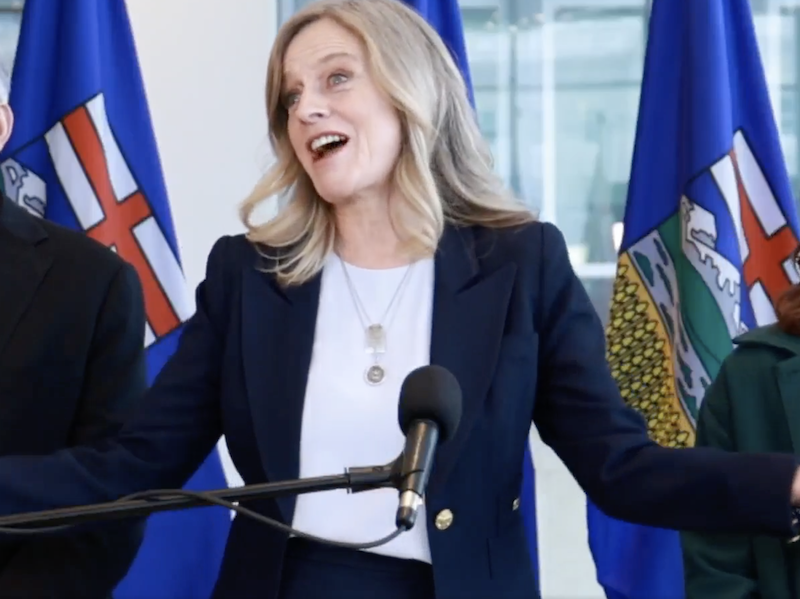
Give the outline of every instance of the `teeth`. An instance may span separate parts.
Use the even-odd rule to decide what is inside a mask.
[[[315,151],[319,150],[322,146],[336,142],[342,142],[346,140],[346,138],[342,136],[336,135],[326,135],[318,138],[312,141],[311,145],[311,149]]]

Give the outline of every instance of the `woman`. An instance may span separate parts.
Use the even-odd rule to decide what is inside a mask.
[[[778,324],[754,329],[736,339],[736,349],[728,356],[703,400],[697,423],[697,446],[718,448],[734,452],[778,452],[800,455],[800,307],[800,285],[794,285],[782,296],[776,307]],[[684,533],[682,537],[684,553],[687,599],[746,599],[756,597],[772,599],[800,599],[800,537],[788,540],[761,535]],[[795,266],[800,265],[800,247],[794,255]]]
[[[108,446],[74,449],[48,457],[0,459],[0,514],[114,499],[141,489],[180,487],[224,433],[236,467],[247,484],[342,472],[344,467],[386,463],[398,455],[405,441],[397,426],[397,398],[404,375],[417,366],[435,362],[453,372],[463,391],[463,413],[456,435],[440,448],[416,527],[392,542],[369,551],[333,549],[292,537],[246,518],[235,518],[215,597],[284,599],[342,597],[442,598],[535,596],[535,589],[518,500],[524,451],[532,420],[593,500],[611,516],[657,526],[790,536],[790,500],[800,502],[796,462],[789,455],[736,455],[710,449],[671,451],[649,441],[642,419],[624,405],[605,361],[603,328],[570,265],[564,239],[554,226],[538,222],[508,196],[493,173],[457,68],[440,39],[424,20],[395,0],[343,0],[315,3],[290,19],[278,33],[268,65],[267,111],[277,163],[243,205],[248,234],[220,239],[209,254],[206,279],[197,289],[197,311],[185,329],[179,349],[144,399],[141,413]],[[341,492],[262,502],[251,507],[298,529],[341,542],[372,541],[392,532],[398,494],[387,490],[351,495]],[[256,225],[251,216],[266,199],[286,192],[291,201],[273,221]]]

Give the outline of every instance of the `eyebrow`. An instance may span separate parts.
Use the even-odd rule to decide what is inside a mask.
[[[358,57],[351,53],[341,51],[337,52],[330,53],[324,56],[315,63],[318,65],[323,65],[342,58],[352,61],[357,61]],[[292,73],[288,71],[284,71],[284,77],[288,78]]]
[[[358,60],[354,54],[347,52],[335,52],[327,55],[320,59],[317,64],[326,64],[334,60],[343,58],[351,60]]]

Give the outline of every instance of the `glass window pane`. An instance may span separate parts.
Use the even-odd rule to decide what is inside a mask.
[[[784,3],[790,5],[754,17],[761,55],[769,85],[787,168],[796,200],[800,191],[800,157],[797,146],[798,132],[800,125],[800,98],[798,98],[798,69],[800,65],[798,57],[800,34],[800,3],[795,0]]]
[[[606,276],[595,278],[583,278],[583,284],[589,296],[591,301],[603,324],[604,329],[607,326],[609,317],[611,299],[613,292],[614,279]]]
[[[526,203],[562,230],[569,246],[571,258],[601,318],[606,319],[613,282],[616,256],[613,232],[623,216],[633,147],[646,40],[646,0],[597,0],[591,3],[566,0],[499,0],[494,12],[473,6],[473,0],[461,0],[468,51],[480,125],[494,152],[496,169],[506,182]]]
[[[24,0],[0,0],[0,66],[5,72],[4,76],[9,77],[13,68],[13,64],[17,46],[21,21],[22,11]]]
[[[644,11],[617,8],[612,5],[584,13],[561,11],[555,15],[554,34],[556,193],[556,223],[564,233],[576,263],[613,262],[616,254],[612,238],[612,225],[622,218],[633,147],[644,53]]]
[[[18,42],[20,24],[21,20],[21,12],[0,11],[0,65],[6,72],[6,76],[10,76],[12,70]]]

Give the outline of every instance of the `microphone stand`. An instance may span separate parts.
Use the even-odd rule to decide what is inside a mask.
[[[73,507],[31,512],[0,517],[0,528],[13,527],[23,525],[35,525],[54,526],[73,525],[89,521],[105,520],[119,518],[135,518],[157,512],[214,505],[218,505],[202,498],[176,495],[178,489],[144,491],[116,501]],[[358,467],[346,469],[345,474],[315,477],[203,492],[204,495],[232,503],[275,498],[288,495],[311,493],[345,488],[354,493],[383,488],[399,488],[402,478],[400,474],[401,458],[383,466]]]

